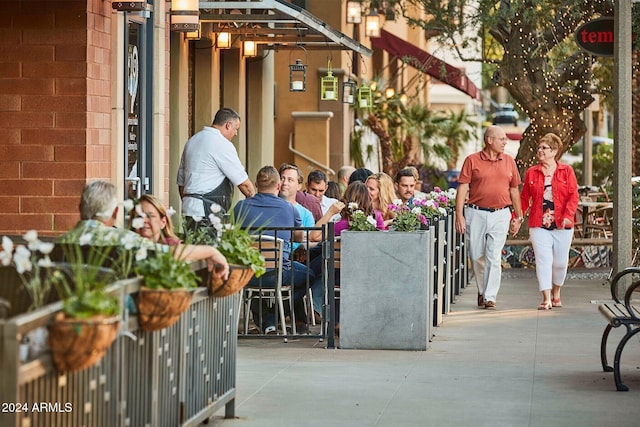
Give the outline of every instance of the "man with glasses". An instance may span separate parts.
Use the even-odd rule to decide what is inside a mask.
[[[511,222],[521,223],[523,219],[520,197],[518,186],[521,182],[519,172],[513,158],[504,152],[508,140],[503,129],[498,126],[491,126],[486,129],[484,136],[484,148],[479,152],[469,155],[465,160],[460,173],[456,199],[456,218],[455,225],[457,233],[466,233],[467,243],[478,291],[478,306],[494,310],[501,280],[501,254]],[[512,220],[512,209],[515,215]]]

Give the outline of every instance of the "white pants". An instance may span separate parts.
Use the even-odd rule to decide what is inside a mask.
[[[474,274],[479,294],[484,295],[485,301],[495,301],[500,287],[501,279],[501,257],[508,231],[511,218],[511,209],[503,209],[492,212],[478,210],[467,207],[465,211],[466,232],[469,254],[472,262]]]
[[[549,230],[539,227],[529,228],[530,237],[535,255],[536,274],[540,291],[550,290],[553,285],[562,286],[566,278],[567,272],[569,252],[574,232],[574,229],[561,229]]]

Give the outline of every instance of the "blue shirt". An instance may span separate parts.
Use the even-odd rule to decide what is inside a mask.
[[[257,193],[255,196],[238,202],[234,208],[234,214],[235,218],[242,219],[242,227],[302,227],[302,221],[297,209],[291,204],[275,195],[267,193]],[[292,232],[286,231],[279,231],[276,236],[283,239],[283,267],[289,269],[291,264],[289,258],[291,247],[290,237]],[[275,231],[266,230],[261,234],[275,236]]]
[[[313,215],[310,210],[298,203],[294,205],[296,207],[300,216],[302,223],[302,227],[315,227],[315,221]],[[303,243],[296,243],[294,242],[292,246],[294,251]]]

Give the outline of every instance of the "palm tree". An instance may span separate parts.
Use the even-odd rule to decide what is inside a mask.
[[[478,124],[468,116],[465,110],[462,110],[457,113],[451,110],[447,119],[442,122],[438,133],[445,139],[445,145],[450,149],[450,156],[446,157],[447,169],[451,170],[455,169],[459,156],[460,149],[462,145],[470,140],[475,139],[476,135],[475,130]]]

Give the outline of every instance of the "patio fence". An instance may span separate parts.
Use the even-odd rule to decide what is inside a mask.
[[[197,426],[224,407],[226,417],[235,417],[236,358],[239,293],[223,298],[209,298],[207,288],[198,288],[188,309],[175,324],[163,330],[146,332],[139,329],[136,316],[123,309],[120,332],[115,342],[96,365],[81,371],[71,373],[57,372],[48,352],[24,363],[20,362],[20,343],[26,334],[40,327],[45,327],[61,308],[61,303],[53,303],[39,310],[0,321],[0,370],[2,377],[0,384],[0,425],[4,427],[69,426],[111,427],[116,426]],[[121,305],[132,308],[130,296],[139,290],[141,282],[138,278],[115,283],[112,290],[120,296]]]

